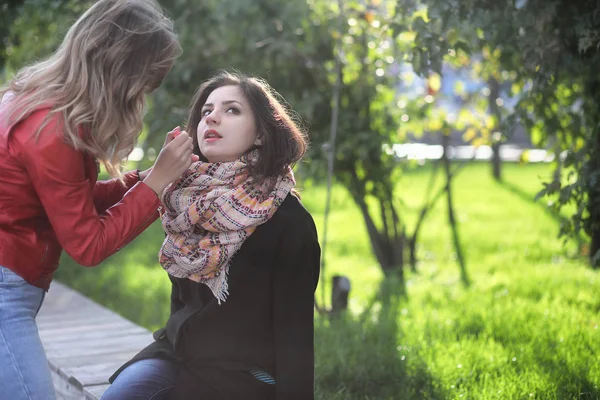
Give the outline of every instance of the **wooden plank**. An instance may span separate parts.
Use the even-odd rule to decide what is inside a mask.
[[[117,337],[118,338],[126,336],[134,336],[140,334],[148,334],[147,330],[138,326],[133,325],[131,326],[124,326],[119,329],[109,329],[93,330],[85,333],[83,336],[80,331],[65,331],[55,330],[49,334],[45,335],[46,342],[43,341],[44,345],[49,344],[54,344],[66,342],[85,341],[100,340]]]
[[[57,342],[43,343],[47,354],[52,354],[56,353],[67,354],[74,352],[79,353],[91,354],[96,350],[121,348],[125,346],[133,348],[137,348],[142,344],[142,348],[152,342],[152,338],[147,332],[143,332],[133,335],[128,335],[120,337],[89,338],[83,337],[77,340],[70,342]]]
[[[108,383],[108,379],[123,363],[119,361],[111,361],[89,366],[65,368],[61,368],[61,375],[67,376],[76,381],[83,387],[88,386]]]
[[[63,323],[67,321],[79,321],[89,319],[112,317],[116,314],[114,313],[102,310],[96,310],[88,305],[86,309],[77,309],[76,311],[70,312],[64,309],[57,309],[51,314],[38,315],[36,321],[40,324]]]
[[[83,390],[75,387],[66,380],[55,371],[51,371],[52,378],[54,386],[56,393],[57,400],[81,400],[85,395]],[[93,398],[92,398],[89,400],[98,400]]]
[[[83,318],[80,318],[76,320],[71,320],[67,319],[61,323],[58,321],[52,321],[44,322],[44,321],[37,323],[38,329],[46,331],[51,331],[55,329],[68,330],[72,328],[78,329],[79,327],[96,326],[101,326],[107,324],[113,324],[118,321],[124,323],[122,324],[132,326],[131,322],[130,324],[125,324],[125,321],[121,321],[110,315],[103,316],[91,317],[87,319]]]
[[[130,359],[153,340],[151,333],[146,329],[137,325],[58,282],[53,282],[51,288],[37,317],[38,330],[48,358],[57,395],[58,400],[98,400],[108,387],[108,378],[123,364]]]
[[[118,320],[114,320],[104,323],[98,324],[74,326],[70,327],[65,327],[61,328],[60,326],[45,327],[42,329],[40,329],[40,333],[43,342],[47,337],[49,341],[53,334],[54,335],[59,335],[63,332],[66,334],[79,333],[83,335],[91,331],[108,330],[116,330],[125,329],[131,327],[131,323],[127,321]]]
[[[144,341],[136,337],[137,338],[123,338],[119,341],[115,341],[109,344],[105,343],[97,346],[98,347],[84,347],[62,348],[56,349],[52,348],[46,351],[47,356],[50,361],[55,357],[64,357],[80,355],[84,355],[91,357],[106,354],[138,350],[142,349],[151,342],[152,339]]]
[[[108,388],[111,384],[103,384],[105,385],[100,385],[86,386],[84,389],[85,399],[88,400],[98,400],[104,393]]]
[[[50,361],[51,367],[58,365],[57,369],[61,367],[63,368],[94,365],[100,363],[115,361],[119,361],[124,363],[135,356],[139,352],[138,348],[134,350],[98,355],[92,358],[85,355],[80,355],[64,357],[53,357]]]

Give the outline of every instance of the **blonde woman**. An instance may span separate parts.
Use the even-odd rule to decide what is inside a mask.
[[[49,287],[63,248],[78,263],[85,266],[96,265],[130,242],[158,217],[159,196],[165,187],[183,173],[192,162],[193,140],[186,134],[173,139],[175,132],[169,133],[153,169],[120,174],[119,164],[131,151],[141,130],[145,96],[158,87],[181,51],[171,23],[153,0],[100,0],[81,16],[69,30],[60,48],[49,58],[21,70],[0,92],[0,399],[21,400],[52,400],[55,396],[47,361],[38,335],[35,317]],[[98,162],[102,162],[114,179],[98,183]]]

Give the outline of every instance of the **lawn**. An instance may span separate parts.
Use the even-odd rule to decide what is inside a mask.
[[[544,205],[531,200],[551,171],[548,165],[504,165],[505,184],[494,183],[487,164],[475,164],[465,168],[455,180],[455,207],[471,285],[466,289],[461,283],[443,199],[432,212],[422,230],[418,252],[420,260],[417,273],[407,272],[405,290],[390,282],[382,282],[382,274],[371,252],[365,228],[359,211],[343,188],[334,187],[326,259],[326,284],[332,274],[343,274],[351,278],[350,314],[335,320],[316,317],[316,372],[317,398],[325,400],[410,399],[600,399],[600,338],[599,334],[600,280],[597,273],[586,266],[585,259],[576,256],[573,245],[564,246],[557,236],[559,219],[545,210]],[[159,223],[155,223],[134,242],[97,268],[83,269],[64,256],[57,278],[128,318],[151,329],[161,326],[168,316],[170,290],[165,272],[156,263],[158,250],[164,237]],[[428,180],[428,167],[404,176],[397,189],[403,201],[401,212],[411,233]],[[303,199],[322,233],[325,190],[321,185],[302,188]],[[321,300],[321,287],[316,294]]]

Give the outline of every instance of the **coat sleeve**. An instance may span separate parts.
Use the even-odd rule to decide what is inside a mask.
[[[120,201],[123,197],[139,180],[137,171],[131,171],[123,174],[123,183],[118,179],[103,180],[96,182],[94,187],[93,196],[96,209],[99,214],[104,212],[111,207]]]
[[[304,227],[291,224],[285,229],[281,239],[273,278],[273,317],[275,344],[275,360],[276,400],[307,400],[314,399],[314,293],[318,281],[320,253],[316,230],[311,217],[307,214],[308,221],[304,221],[306,226]]]
[[[26,123],[18,129],[24,129],[24,133],[18,136],[19,156],[31,180],[33,188],[38,196],[50,223],[60,244],[75,261],[84,266],[95,266],[130,242],[154,221],[158,216],[157,210],[160,204],[158,197],[144,182],[137,182],[122,198],[119,202],[101,214],[97,212],[93,197],[94,187],[86,176],[84,154],[64,142],[57,119],[53,117],[43,128],[38,138],[27,133],[37,131],[37,126],[30,126]]]

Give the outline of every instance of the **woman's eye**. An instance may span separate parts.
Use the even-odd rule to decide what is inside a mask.
[[[204,117],[210,114],[211,110],[209,109],[205,109],[207,110],[203,110],[201,114]]]
[[[234,107],[231,107],[227,109],[226,112],[234,114],[239,114],[240,112],[238,108]]]

